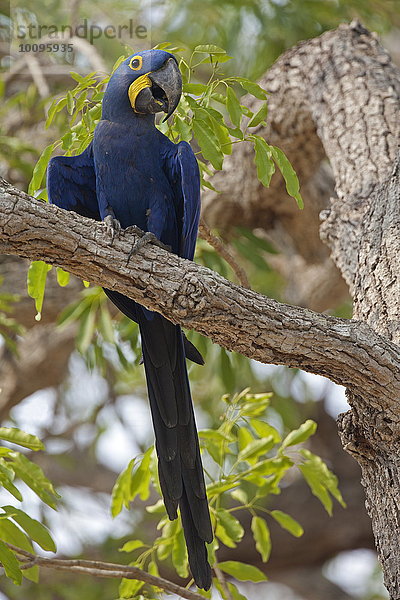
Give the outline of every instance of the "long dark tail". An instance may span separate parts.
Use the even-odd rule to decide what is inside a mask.
[[[198,439],[185,360],[185,356],[181,329],[156,313],[151,320],[138,310],[138,318],[142,339],[143,356],[156,441],[156,449],[159,460],[159,475],[161,487],[168,516],[172,520],[177,519],[177,507],[180,507],[183,528],[187,546],[190,569],[198,587],[208,589],[211,585],[211,570],[208,562],[205,542],[211,543],[213,537],[207,500]]]
[[[177,507],[179,506],[188,553],[189,563],[194,580],[199,588],[209,589],[211,585],[211,570],[208,562],[205,542],[211,543],[213,538],[194,414],[186,366],[183,336],[180,328],[156,313],[149,319],[141,307],[128,298],[110,290],[104,290],[110,298],[128,317],[138,322],[141,332],[143,356],[156,441],[156,449],[159,461],[158,470],[164,501],[169,518],[173,520],[177,518]]]

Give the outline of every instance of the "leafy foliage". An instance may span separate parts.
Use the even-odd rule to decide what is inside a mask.
[[[36,542],[44,550],[55,552],[56,546],[48,530],[44,525],[15,506],[5,505],[0,508],[0,562],[3,566],[6,574],[13,582],[19,585],[24,577],[34,582],[38,581],[38,567],[36,566],[22,570],[12,546],[28,551],[33,552],[32,542]],[[23,482],[49,507],[56,509],[57,501],[59,497],[53,486],[43,473],[42,469],[23,454],[6,446],[0,445],[0,486],[12,495],[17,501],[22,502],[23,498],[20,491],[14,482],[18,480]],[[36,436],[25,432],[17,428],[0,427],[0,440],[35,451],[44,450],[44,445]]]
[[[291,469],[298,469],[330,515],[332,506],[331,496],[344,505],[335,477],[322,460],[308,450],[296,447],[306,441],[316,431],[316,424],[309,420],[282,439],[281,434],[271,425],[262,419],[269,404],[271,394],[251,394],[248,389],[233,396],[225,395],[222,399],[226,406],[219,428],[215,430],[207,429],[199,432],[204,464],[208,479],[207,490],[215,538],[208,548],[211,565],[241,581],[261,581],[267,578],[258,568],[236,561],[218,562],[216,552],[221,544],[234,549],[243,538],[244,530],[236,514],[246,509],[252,515],[251,528],[256,548],[263,562],[268,561],[272,545],[268,523],[272,519],[296,538],[303,534],[302,526],[291,516],[279,510],[270,509],[268,505],[273,504],[272,496],[280,494],[282,490],[282,481]],[[147,511],[161,516],[157,528],[161,532],[150,547],[137,538],[126,542],[120,551],[134,554],[133,564],[143,569],[155,568],[158,563],[170,559],[180,577],[188,577],[187,555],[180,521],[169,522],[161,499],[153,505],[147,507]],[[128,509],[138,494],[145,501],[149,496],[151,486],[160,496],[160,492],[155,452],[151,447],[140,460],[132,460],[118,478],[113,489],[111,512],[115,518],[124,506]],[[120,598],[129,598],[137,594],[144,584],[131,580],[123,580],[120,589]],[[214,579],[223,599],[227,594]]]

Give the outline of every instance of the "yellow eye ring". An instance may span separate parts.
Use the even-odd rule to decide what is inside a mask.
[[[143,60],[141,56],[137,55],[132,57],[129,63],[129,66],[131,69],[136,71],[141,69]]]

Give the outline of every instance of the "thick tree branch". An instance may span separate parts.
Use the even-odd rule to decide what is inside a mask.
[[[198,331],[224,347],[263,362],[287,365],[326,376],[339,384],[347,386],[356,393],[375,398],[378,405],[389,413],[396,411],[400,377],[398,370],[399,360],[399,348],[372,331],[367,325],[350,320],[337,319],[297,307],[280,304],[261,295],[233,284],[210,270],[171,254],[151,243],[128,261],[128,254],[138,235],[127,230],[111,242],[102,224],[36,200],[19,191],[3,180],[0,190],[0,251],[61,266],[79,277],[89,279],[92,283],[114,289],[159,312],[174,322]]]
[[[125,565],[91,560],[50,558],[38,556],[8,543],[6,545],[17,554],[19,559],[23,564],[22,568],[30,568],[36,565],[41,567],[70,572],[71,573],[79,573],[99,577],[134,579],[157,587],[177,595],[188,600],[203,600],[202,596],[165,579],[150,574],[134,566]]]

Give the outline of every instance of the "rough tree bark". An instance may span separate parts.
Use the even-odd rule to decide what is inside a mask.
[[[400,600],[399,508],[400,504],[399,441],[400,416],[398,400],[400,387],[398,335],[399,259],[399,199],[400,169],[395,158],[399,139],[400,75],[374,37],[355,22],[300,45],[279,59],[265,80],[277,108],[271,122],[274,135],[287,134],[290,158],[312,188],[313,174],[325,155],[330,159],[337,195],[323,216],[322,236],[331,249],[333,258],[349,286],[354,299],[356,320],[346,321],[273,302],[253,292],[231,284],[207,270],[177,258],[150,244],[127,264],[126,256],[137,235],[126,231],[110,245],[102,225],[39,203],[4,183],[0,192],[0,248],[2,252],[32,258],[41,258],[65,268],[96,283],[114,288],[171,319],[208,336],[221,345],[262,361],[293,366],[324,375],[346,386],[352,410],[341,418],[339,425],[343,444],[355,457],[361,466],[367,501],[386,584],[392,600]],[[282,227],[276,224],[278,211],[267,196],[264,204],[259,203],[259,192],[255,186],[244,194],[236,184],[229,190],[231,202],[243,203],[241,222],[260,225],[262,219],[282,244],[291,230],[293,252],[323,266],[329,259],[327,253],[318,261],[322,245],[308,234],[310,222],[326,204],[306,184],[305,201],[309,190],[313,214],[305,215],[303,224],[294,224],[290,209],[280,207]],[[241,149],[232,156],[230,171],[235,171],[235,161],[241,160],[241,168],[250,167],[250,157],[240,156]],[[214,215],[221,209],[226,217],[227,195],[223,194],[213,202]],[[296,149],[303,168],[294,157]],[[209,220],[213,213],[206,204]]]

